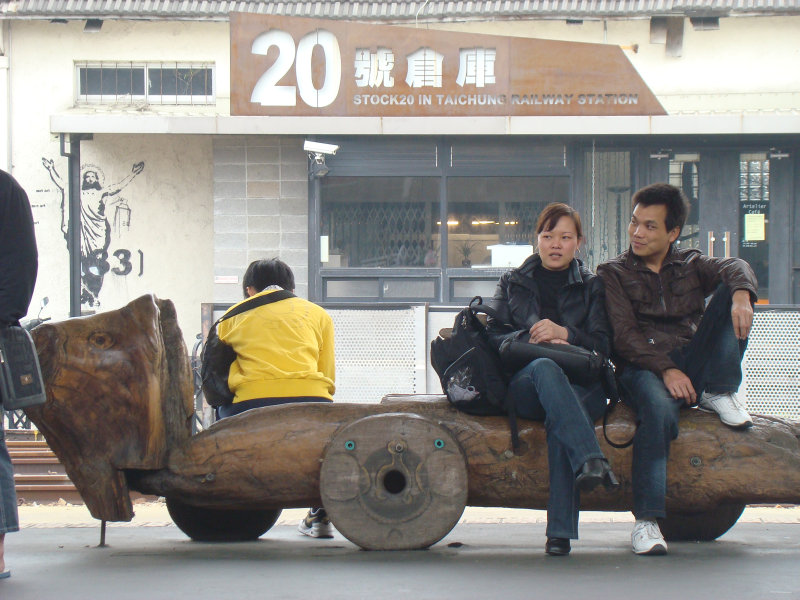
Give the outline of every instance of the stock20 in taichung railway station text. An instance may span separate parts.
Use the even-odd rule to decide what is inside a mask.
[[[653,115],[666,113],[618,46],[459,33],[414,28],[235,13],[231,17],[231,111],[232,115],[319,116],[489,116]]]

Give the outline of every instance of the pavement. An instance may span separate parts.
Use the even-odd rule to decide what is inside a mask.
[[[285,510],[277,524],[256,542],[217,544],[193,543],[171,523],[163,501],[136,504],[132,523],[108,523],[105,548],[98,547],[100,526],[82,505],[25,505],[20,507],[21,532],[6,536],[6,558],[13,577],[0,581],[0,600],[157,599],[217,600],[230,598],[325,599],[456,599],[519,598],[633,600],[800,599],[800,507],[749,506],[736,525],[717,541],[704,543],[672,542],[667,557],[637,557],[630,552],[631,513],[582,512],[580,538],[569,557],[547,557],[543,552],[545,521],[544,511],[468,507],[461,521],[444,539],[427,550],[404,552],[365,552],[337,533],[332,540],[315,540],[298,534],[295,526],[306,511],[298,509]]]
[[[62,501],[56,504],[26,504],[19,507],[20,528],[99,527],[99,522],[93,518],[83,504],[77,505],[68,504]],[[546,511],[540,510],[476,507],[466,507],[459,524],[546,523]],[[108,528],[127,527],[163,527],[172,526],[172,521],[167,511],[166,505],[162,500],[153,502],[139,502],[134,504],[134,519],[127,523],[108,523]],[[769,523],[800,524],[800,506],[748,506],[737,523]],[[634,519],[630,512],[613,512],[585,511],[580,514],[581,523],[633,523]],[[275,525],[296,525],[305,514],[306,509],[285,509]]]

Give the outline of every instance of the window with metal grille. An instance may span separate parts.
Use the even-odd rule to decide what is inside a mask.
[[[593,148],[585,153],[585,163],[589,167],[585,173],[584,187],[589,191],[590,204],[582,217],[583,222],[590,233],[583,248],[584,261],[591,269],[617,255],[628,248],[627,225],[630,219],[631,210],[630,201],[633,188],[631,164],[631,152],[606,149]]]
[[[215,103],[214,84],[214,65],[210,63],[188,63],[170,62],[148,63],[91,63],[76,63],[77,89],[77,104],[179,104],[202,105]]]
[[[674,154],[669,163],[669,183],[681,189],[689,200],[690,208],[686,222],[677,241],[681,248],[700,248],[699,203],[699,179],[700,157],[697,153]]]
[[[760,301],[768,301],[769,295],[769,212],[770,162],[764,153],[740,154],[739,214],[740,234],[739,257],[747,261],[753,269],[758,280]]]

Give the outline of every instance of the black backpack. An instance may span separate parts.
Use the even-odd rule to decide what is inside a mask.
[[[228,384],[228,378],[230,367],[237,356],[232,347],[220,340],[217,334],[217,325],[222,321],[257,307],[296,296],[292,293],[284,290],[278,290],[267,294],[258,296],[240,304],[217,320],[211,327],[203,347],[201,358],[201,377],[203,394],[207,403],[213,407],[217,407],[232,403],[234,395],[230,390]]]
[[[459,410],[477,416],[501,415],[508,414],[511,427],[512,441],[515,448],[518,444],[516,422],[513,407],[506,407],[505,401],[507,382],[499,355],[489,339],[487,328],[478,318],[478,314],[486,314],[501,323],[496,312],[491,307],[484,305],[481,296],[475,296],[468,306],[458,313],[449,338],[438,337],[431,342],[430,356],[431,364],[439,377],[443,391],[452,405]]]

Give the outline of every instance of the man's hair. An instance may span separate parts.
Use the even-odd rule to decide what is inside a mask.
[[[273,285],[277,285],[288,291],[294,290],[295,285],[295,281],[293,273],[290,267],[282,261],[276,258],[253,261],[248,267],[244,275],[242,285],[245,298],[247,298],[247,287],[252,287],[258,292],[262,291],[269,286]]]
[[[583,238],[582,228],[580,216],[578,212],[570,206],[564,203],[551,203],[543,209],[538,218],[535,230],[537,235],[545,231],[551,231],[557,224],[560,219],[565,216],[570,217],[574,222],[578,238],[579,239]]]
[[[665,220],[665,225],[668,232],[677,227],[681,230],[685,224],[689,211],[689,202],[682,190],[675,186],[665,183],[655,183],[644,187],[635,192],[632,198],[631,203],[633,210],[639,203],[643,206],[662,205],[666,207],[667,213]]]

